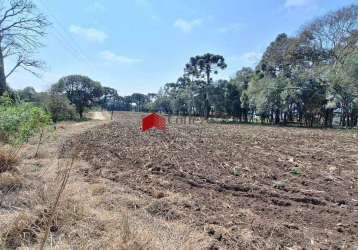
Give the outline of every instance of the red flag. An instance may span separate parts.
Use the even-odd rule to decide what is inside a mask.
[[[142,130],[143,132],[151,128],[154,128],[165,131],[164,130],[166,129],[166,119],[163,117],[155,113],[151,113],[143,118],[142,121]]]

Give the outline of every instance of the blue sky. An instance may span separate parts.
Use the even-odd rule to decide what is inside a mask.
[[[19,69],[8,81],[11,87],[17,89],[32,85],[38,90],[45,90],[63,76],[71,74],[79,74],[86,75],[106,86],[116,88],[122,96],[138,91],[142,93],[156,92],[167,82],[175,81],[183,72],[183,68],[191,56],[208,52],[224,55],[229,68],[216,77],[229,78],[243,66],[254,66],[270,42],[280,33],[284,32],[290,35],[297,33],[303,24],[327,12],[357,2],[352,0],[220,0],[88,0],[34,0],[40,10],[45,13],[53,24],[48,30],[48,35],[42,42],[47,45],[39,51],[39,57],[47,63],[41,79]]]

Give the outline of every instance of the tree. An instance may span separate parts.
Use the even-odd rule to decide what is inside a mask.
[[[226,88],[228,84],[228,80],[218,80],[218,81],[211,85],[210,84],[208,95],[211,106],[215,115],[218,116],[224,114],[225,110],[225,104],[226,104],[225,100],[225,96]]]
[[[36,69],[40,68],[44,65],[42,62],[33,58],[33,56],[42,45],[39,40],[45,35],[45,29],[49,24],[45,16],[37,11],[35,4],[30,0],[12,0],[8,1],[1,1],[0,6],[0,97],[6,89],[6,79],[19,68],[19,67],[36,75]],[[5,59],[11,59],[14,61],[14,65],[5,73]]]
[[[103,94],[100,101],[100,106],[101,104],[102,109],[106,109],[112,111],[114,110],[115,104],[119,96],[117,90],[114,89],[109,87],[103,87],[102,89]]]
[[[338,63],[343,64],[348,55],[357,47],[358,35],[358,5],[351,5],[332,12],[331,12],[321,17],[306,25],[301,34],[308,38],[316,48],[329,49],[334,64]]]
[[[76,109],[82,119],[84,110],[86,107],[89,108],[99,103],[101,97],[103,93],[101,85],[99,82],[94,81],[88,77],[79,75],[72,75],[61,78],[57,83],[53,85],[51,91],[65,94],[72,104],[76,105]]]
[[[46,109],[51,115],[52,120],[55,122],[69,120],[74,120],[78,118],[78,115],[74,106],[70,104],[70,102],[66,96],[61,94],[55,93],[51,93],[49,97],[47,99],[44,104]]]
[[[19,90],[18,92],[20,99],[26,102],[32,102],[36,101],[37,94],[36,90],[32,87],[26,87],[22,90]]]
[[[225,69],[227,66],[224,57],[220,55],[215,55],[208,53],[207,54],[195,56],[190,58],[190,62],[185,66],[185,73],[191,75],[200,80],[205,79],[204,83],[205,83],[202,87],[204,91],[204,117],[208,120],[210,109],[208,94],[208,87],[212,81],[211,74],[217,74],[219,69]]]
[[[341,126],[351,126],[349,127],[357,126],[358,118],[358,49],[351,54],[345,60],[343,65],[340,65],[330,72],[329,78],[332,84],[331,88],[331,92],[332,97],[330,101],[330,105],[335,108],[339,108],[342,112],[341,121]]]
[[[231,82],[236,88],[239,96],[239,101],[235,101],[235,105],[239,105],[237,108],[237,115],[239,115],[240,120],[244,120],[246,122],[248,121],[249,103],[249,97],[247,93],[247,90],[249,86],[249,84],[252,79],[254,75],[254,71],[249,67],[243,67],[242,69],[237,72],[235,78],[232,79]]]
[[[149,101],[149,99],[146,95],[139,93],[134,93],[131,95],[131,99],[132,103],[135,103],[136,105],[137,112],[142,112],[146,110],[144,110],[146,103],[150,102]]]
[[[225,96],[225,109],[228,115],[232,116],[236,118],[240,116],[241,118],[241,108],[240,93],[238,89],[236,84],[235,84],[232,79],[227,85],[226,87]]]

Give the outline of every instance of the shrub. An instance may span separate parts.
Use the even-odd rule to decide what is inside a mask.
[[[50,115],[41,108],[40,107],[36,107],[31,104],[25,104],[13,105],[8,103],[6,104],[0,105],[0,138],[6,138],[7,142],[13,145],[20,145],[26,142],[29,138],[43,129],[48,126],[51,122]]]
[[[69,120],[77,120],[79,117],[74,106],[70,104],[70,102],[67,97],[62,95],[56,94],[51,94],[48,99],[46,106],[47,109],[50,113],[53,121],[55,122]]]

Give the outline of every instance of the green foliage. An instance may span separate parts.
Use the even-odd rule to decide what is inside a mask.
[[[292,167],[291,174],[294,176],[301,176],[302,173],[300,169],[296,167],[294,167],[293,169]]]
[[[51,115],[52,119],[54,122],[70,120],[77,120],[80,118],[79,117],[76,111],[76,108],[72,105],[71,104],[66,96],[57,94],[51,94],[48,99],[45,103],[45,106],[48,111]]]
[[[203,103],[202,107],[205,118],[209,118],[210,109],[211,109],[209,101],[208,93],[209,87],[212,81],[211,74],[218,74],[218,70],[226,69],[227,65],[223,56],[206,53],[207,54],[191,57],[189,63],[186,64],[185,69],[185,76],[191,76],[197,80],[192,82],[199,87],[199,91],[200,89],[203,93]]]
[[[37,97],[38,93],[36,91],[33,87],[26,87],[22,90],[19,90],[18,93],[19,96],[22,101],[27,102],[35,102],[37,101]]]
[[[30,104],[23,104],[19,105],[0,105],[0,129],[1,137],[7,139],[10,144],[16,145],[20,145],[26,142],[32,136],[37,133],[42,129],[46,127],[51,123],[51,119],[49,114],[45,112],[42,108],[36,107]]]
[[[10,105],[14,104],[14,102],[13,98],[11,98],[10,94],[7,92],[6,92],[1,96],[0,97],[0,105],[5,106],[3,107],[12,106]]]
[[[85,108],[90,108],[100,103],[100,98],[102,97],[103,91],[101,84],[98,82],[94,81],[88,77],[79,75],[71,75],[62,78],[54,85],[52,87],[51,91],[54,93],[58,93],[65,94],[72,104],[76,105],[76,109],[82,119]]]

